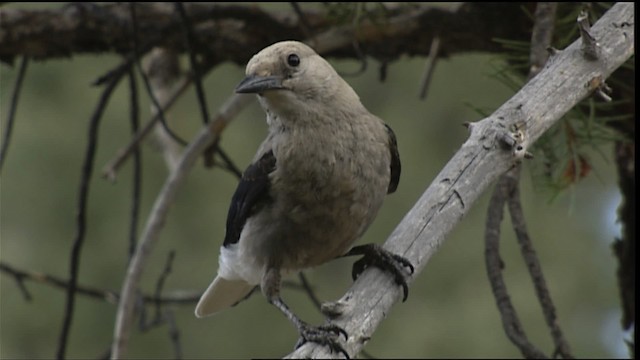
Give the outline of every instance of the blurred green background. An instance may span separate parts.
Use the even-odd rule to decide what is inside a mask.
[[[89,119],[102,91],[89,84],[121,61],[116,56],[76,56],[71,59],[31,62],[25,79],[9,153],[2,172],[0,187],[1,261],[13,266],[67,278],[69,269],[70,250],[75,233],[75,212]],[[614,165],[609,161],[610,147],[589,156],[596,169],[588,178],[551,200],[555,194],[533,183],[528,164],[523,170],[522,199],[529,229],[556,306],[559,322],[576,357],[627,358],[619,323],[620,314],[614,262],[610,245],[617,234],[616,211],[619,201]],[[426,59],[404,57],[390,65],[385,83],[378,80],[378,62],[371,60],[364,74],[346,77],[369,110],[389,122],[397,135],[403,168],[399,191],[388,197],[376,221],[359,243],[383,242],[467,136],[463,123],[482,119],[473,108],[494,109],[509,98],[512,92],[491,76],[501,61],[489,55],[468,54],[439,61],[426,101],[416,96]],[[408,301],[395,306],[365,349],[376,357],[464,357],[509,358],[521,356],[505,336],[484,269],[484,231],[488,193],[479,200],[412,285]],[[216,272],[228,204],[238,180],[220,168],[206,169],[199,162],[178,195],[143,278],[143,292],[152,293],[170,250],[177,251],[172,271],[165,284],[165,293],[203,291]],[[100,170],[130,138],[127,80],[117,87],[102,121],[87,213],[88,227],[80,265],[79,284],[119,291],[126,270],[132,170],[130,161],[120,172],[115,184],[100,178]],[[297,338],[293,326],[258,294],[236,307],[212,318],[197,320],[193,314],[195,304],[173,307],[184,358],[223,358],[280,357],[290,352]],[[26,302],[12,277],[0,275],[0,358],[54,358],[64,313],[65,293],[49,286],[26,282],[34,300]],[[553,345],[507,218],[503,227],[502,258],[506,265],[505,280],[527,335],[546,353],[552,353]],[[113,331],[116,305],[79,295],[68,350],[69,358],[96,358],[108,351]],[[264,116],[256,101],[239,115],[225,131],[221,144],[242,169],[247,165],[267,131]],[[306,272],[321,300],[336,300],[349,288],[351,259],[343,259]],[[140,230],[168,173],[160,154],[148,141],[143,148],[143,190]],[[136,331],[130,340],[129,358],[174,358],[174,353],[166,325],[144,333]],[[204,82],[208,103],[212,112],[230,95],[245,73],[240,66],[225,64],[208,74]],[[202,127],[194,90],[190,90],[169,114],[172,129],[188,140]],[[284,289],[283,297],[298,315],[314,324],[323,320],[306,295],[298,290]],[[4,131],[10,96],[18,69],[0,65],[0,114]],[[352,73],[360,67],[356,61],[331,61],[340,72]],[[138,80],[143,122],[149,118],[149,102]]]

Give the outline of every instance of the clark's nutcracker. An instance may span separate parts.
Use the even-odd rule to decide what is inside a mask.
[[[197,318],[212,315],[243,300],[257,284],[269,302],[279,308],[296,327],[300,335],[297,347],[308,341],[324,344],[349,356],[338,342],[340,333],[348,335],[336,325],[312,326],[299,319],[280,298],[281,275],[320,265],[339,256],[364,255],[354,266],[354,278],[368,266],[377,266],[391,273],[407,295],[406,266],[412,273],[413,267],[409,261],[372,244],[351,247],[373,221],[386,194],[396,191],[400,174],[400,161],[394,132],[382,120],[368,112],[353,89],[336,72],[330,64],[305,44],[294,41],[284,41],[272,45],[257,53],[247,64],[246,77],[236,88],[237,93],[255,93],[267,116],[269,133],[243,175],[231,201],[226,226],[226,234],[221,249],[217,276],[202,296],[195,310]]]

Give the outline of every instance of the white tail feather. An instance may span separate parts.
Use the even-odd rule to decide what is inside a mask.
[[[212,315],[229,307],[230,307],[247,296],[254,286],[242,280],[228,280],[221,277],[217,276],[209,286],[200,299],[195,310],[195,315],[200,318]]]

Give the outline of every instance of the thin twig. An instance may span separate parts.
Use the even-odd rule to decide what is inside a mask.
[[[29,276],[23,272],[17,270],[1,262],[0,263],[0,271],[1,271],[10,275],[13,276],[18,286],[26,301],[30,302],[33,298],[32,296],[26,287],[24,280],[29,278]]]
[[[432,40],[430,49],[429,54],[423,75],[420,84],[419,99],[424,100],[426,97],[429,86],[432,78],[435,71],[435,68],[439,58],[440,42],[440,38],[437,34]]]
[[[19,282],[31,281],[54,287],[61,290],[68,290],[70,286],[69,282],[58,277],[48,274],[26,270],[21,270],[0,261],[0,272],[12,276]],[[185,293],[181,291],[178,295],[165,295],[161,297],[157,297],[153,294],[141,295],[145,303],[159,303],[165,305],[192,305],[196,304],[202,294],[201,292]],[[76,293],[93,299],[104,301],[111,304],[117,304],[118,300],[120,296],[116,291],[103,289],[77,284],[76,289]],[[291,286],[293,288],[300,288],[300,285]]]
[[[525,218],[520,201],[519,188],[517,180],[520,175],[520,167],[513,170],[516,183],[513,186],[508,197],[508,204],[512,225],[520,245],[522,254],[532,279],[538,299],[541,305],[547,324],[550,328],[555,347],[554,358],[556,353],[566,359],[572,357],[568,344],[557,322],[556,311],[543,275],[541,266],[534,249],[527,231]]]
[[[134,256],[129,266],[128,272],[123,284],[115,325],[111,356],[115,359],[122,358],[126,351],[132,320],[135,297],[147,258],[151,252],[165,221],[170,206],[173,202],[177,192],[189,172],[204,149],[216,140],[227,125],[252,99],[252,97],[234,94],[222,106],[215,119],[208,124],[189,145],[185,150],[176,168],[169,176],[155,202]]]
[[[175,7],[180,16],[183,27],[183,31],[185,35],[185,41],[192,74],[193,74],[194,84],[199,105],[202,117],[203,124],[207,124],[209,121],[209,113],[201,77],[200,67],[196,59],[195,48],[196,50],[195,34],[194,36],[192,25],[181,2],[175,2]],[[214,161],[213,160],[214,154],[219,146],[215,142],[213,145],[208,147],[204,152],[205,167],[213,166]]]
[[[162,308],[160,301],[154,301],[155,313],[154,318],[149,322],[146,321],[146,311],[145,302],[142,296],[138,296],[138,307],[140,310],[140,331],[145,332],[166,324],[168,327],[168,334],[174,349],[174,357],[178,359],[182,358],[182,353],[180,341],[179,330],[175,321],[174,312],[170,309]],[[166,279],[170,275],[173,261],[175,257],[175,251],[173,249],[169,254],[165,266],[156,283],[155,296],[156,299],[161,299],[162,293]]]
[[[170,309],[165,309],[164,314],[164,318],[166,323],[168,327],[168,334],[174,349],[174,359],[182,359],[182,348],[180,340],[180,332],[176,322],[174,312]]]
[[[123,165],[125,161],[134,151],[138,147],[140,142],[146,137],[160,119],[159,112],[156,112],[144,126],[126,146],[120,149],[114,158],[105,165],[102,171],[102,176],[107,178],[112,181],[115,180],[118,169]],[[191,82],[191,77],[185,77],[182,81],[173,94],[167,101],[162,109],[164,111],[168,111],[175,103],[180,96],[184,94]]]
[[[503,217],[504,207],[510,192],[517,183],[517,179],[506,175],[500,177],[490,200],[485,229],[485,257],[487,272],[492,291],[496,300],[497,307],[500,313],[504,330],[509,339],[517,346],[525,358],[547,358],[547,356],[529,342],[519,320],[515,309],[512,304],[502,275],[502,271],[504,264],[500,257],[499,251],[500,231],[500,227]]]
[[[535,20],[532,32],[529,59],[530,67],[528,79],[531,79],[541,71],[545,65],[550,55],[548,49],[551,48],[555,24],[556,13],[558,4],[554,2],[541,2],[536,5],[536,10],[534,16]]]
[[[488,234],[497,231],[499,237],[499,228],[502,217],[502,212],[506,201],[509,207],[512,225],[520,244],[522,253],[531,276],[548,325],[549,325],[556,348],[554,355],[559,354],[566,358],[571,358],[568,345],[556,321],[555,308],[551,299],[542,274],[542,270],[526,230],[526,224],[519,197],[519,189],[520,167],[518,166],[501,176],[493,196],[488,213],[487,228]],[[497,255],[499,250],[498,243],[499,239],[491,239],[487,235],[487,268],[505,327],[507,335],[526,357],[537,356],[532,352],[533,346],[528,342],[506,293],[506,287],[501,279],[500,269],[495,268],[496,264],[489,259],[494,251]],[[544,66],[550,54],[545,50],[550,47],[553,34],[555,16],[557,5],[552,3],[538,3],[535,14],[535,22],[532,33],[530,53],[530,71],[528,75],[528,79],[535,77]],[[496,211],[500,211],[500,220],[490,222],[489,218],[496,220]],[[498,227],[490,230],[489,226]]]
[[[154,93],[162,106],[164,106],[175,87],[176,83],[184,77],[182,72],[178,54],[166,48],[157,47],[152,50],[143,63],[145,73],[149,78]],[[183,147],[174,140],[165,130],[162,126],[155,126],[153,133],[154,142],[160,149],[168,169],[170,171],[176,166]],[[152,105],[150,110],[152,115],[157,112],[156,107]]]
[[[142,170],[141,165],[142,159],[141,152],[139,147],[135,147],[133,151],[133,170],[132,187],[131,210],[131,214],[129,230],[129,240],[128,259],[130,260],[135,250],[138,233],[138,222],[140,206]],[[131,129],[133,136],[137,133],[139,126],[139,105],[137,88],[134,71],[130,68],[129,73],[130,97],[130,113]]]
[[[29,61],[28,57],[23,57],[19,68],[14,87],[12,94],[9,110],[7,117],[7,124],[4,133],[2,143],[0,150],[0,174],[2,169],[8,150],[17,109],[17,105],[22,84],[25,76]]]
[[[50,286],[57,289],[66,291],[70,286],[68,281],[52,275],[28,270],[21,270],[0,261],[0,272],[13,277],[16,281],[24,296],[26,301],[31,301],[33,297],[27,290],[25,282],[30,281]],[[196,304],[201,296],[203,292],[190,292],[180,291],[173,295],[165,295],[157,298],[154,294],[143,294],[141,297],[145,303],[158,303],[164,305],[187,305],[192,306]],[[116,291],[98,288],[77,284],[76,289],[76,293],[87,297],[87,298],[104,301],[110,304],[117,304],[120,295]],[[300,283],[289,281],[283,281],[283,287],[298,290],[304,290]]]
[[[90,180],[93,172],[93,168],[97,146],[97,140],[100,121],[112,93],[121,78],[123,74],[119,76],[112,78],[103,92],[100,98],[97,106],[90,120],[89,126],[87,147],[82,168],[76,216],[76,233],[71,252],[70,267],[70,278],[65,309],[64,318],[57,351],[57,359],[64,359],[66,354],[66,349],[74,311],[75,299],[80,261],[80,254],[84,240],[86,229],[86,210],[88,202]]]
[[[172,264],[175,257],[175,250],[171,250],[169,254],[166,262],[165,267],[162,272],[156,283],[155,295],[156,299],[160,299],[166,278],[169,276],[172,270]],[[158,300],[155,303],[156,314],[156,318],[159,318],[161,315],[161,304]]]
[[[558,324],[554,305],[544,279],[539,261],[530,240],[526,227],[526,223],[520,200],[519,181],[514,187],[508,197],[508,204],[512,225],[520,245],[522,254],[530,274],[547,323],[550,328],[555,347],[554,358],[558,354],[564,358],[573,358],[568,343],[564,337]],[[535,21],[532,32],[530,55],[530,68],[528,79],[535,77],[545,65],[549,56],[547,49],[551,46],[557,9],[557,2],[541,2],[537,4],[534,16]],[[520,177],[520,167],[514,170],[516,178]]]
[[[197,97],[202,117],[203,124],[207,124],[210,118],[202,81],[202,74],[200,71],[200,67],[197,62],[195,50],[196,49],[195,36],[193,33],[192,25],[187,15],[182,2],[175,2],[175,6],[181,19],[185,36],[187,51]]]
[[[133,33],[132,40],[133,38],[134,54],[134,62],[136,67],[140,73],[147,92],[158,113],[160,122],[164,129],[171,138],[182,145],[186,145],[187,142],[174,133],[169,127],[163,110],[154,92],[147,75],[143,70],[140,61],[139,47],[137,37],[138,32],[137,17],[135,9],[135,3],[129,3],[132,21]]]

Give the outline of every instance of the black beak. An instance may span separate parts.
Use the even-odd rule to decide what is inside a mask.
[[[249,75],[238,84],[235,90],[236,93],[261,93],[265,91],[270,90],[283,89],[282,78],[277,76],[267,76]]]

